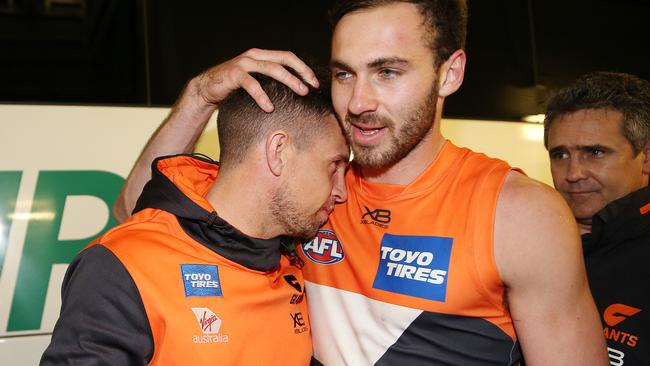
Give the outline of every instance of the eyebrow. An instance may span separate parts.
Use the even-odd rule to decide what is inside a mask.
[[[562,151],[566,151],[567,149],[565,145],[562,145],[554,147],[548,150],[549,154],[557,153],[558,152]]]
[[[591,151],[595,149],[606,151],[613,151],[613,149],[607,146],[599,144],[593,144],[591,145],[578,145],[577,148],[583,151]]]
[[[378,68],[391,65],[405,65],[409,64],[409,61],[405,59],[397,57],[384,57],[373,60],[365,65],[369,68]],[[334,59],[330,61],[330,68],[337,68],[347,70],[353,69],[349,65],[339,60]]]
[[[410,63],[405,59],[397,57],[388,57],[386,58],[380,58],[373,61],[366,65],[370,68],[379,68],[384,66],[393,65],[405,65]]]
[[[612,151],[612,149],[611,148],[604,145],[598,144],[592,144],[588,145],[577,145],[569,147],[565,145],[560,145],[549,149],[549,153],[554,153],[554,152],[570,150],[589,151],[596,149],[608,151]]]

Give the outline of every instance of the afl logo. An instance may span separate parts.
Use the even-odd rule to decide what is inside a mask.
[[[342,261],[344,257],[343,247],[334,232],[328,230],[320,229],[314,239],[308,242],[303,242],[301,246],[305,256],[316,263],[325,264],[333,264]]]

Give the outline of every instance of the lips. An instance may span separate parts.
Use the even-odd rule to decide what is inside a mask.
[[[352,124],[353,128],[353,138],[356,143],[363,145],[371,145],[377,143],[380,138],[386,133],[386,127],[376,126],[363,126]]]
[[[597,193],[594,191],[573,191],[571,192],[567,192],[568,195],[572,201],[583,201],[589,199],[592,194]]]
[[[573,195],[584,195],[596,192],[594,191],[590,191],[584,190],[582,191],[569,191],[568,194]]]
[[[355,115],[347,114],[345,120],[346,124],[350,124],[346,128],[351,136],[352,142],[358,145],[374,145],[380,143],[380,139],[386,134],[392,125],[392,121],[391,120],[373,112],[374,113],[365,113],[361,115]]]
[[[378,128],[374,128],[370,129],[359,128],[360,132],[365,136],[369,136],[373,135],[377,133],[382,129]]]

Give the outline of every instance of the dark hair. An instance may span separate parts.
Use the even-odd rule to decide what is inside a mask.
[[[264,139],[268,133],[281,129],[290,134],[291,140],[299,149],[304,149],[312,144],[314,137],[320,134],[327,125],[327,121],[323,117],[333,113],[329,88],[326,84],[316,89],[303,82],[309,89],[309,93],[305,96],[301,96],[293,92],[289,87],[274,79],[260,74],[250,74],[257,80],[270,99],[274,106],[273,112],[269,113],[262,110],[244,89],[239,89],[233,92],[219,104],[217,119],[217,126],[220,149],[220,160],[222,167],[226,165],[236,165],[242,162],[246,154],[250,148]],[[294,71],[290,70],[296,76],[300,78]]]
[[[457,49],[464,49],[467,30],[467,4],[465,0],[344,0],[335,0],[330,12],[330,20],[333,27],[346,15],[359,10],[376,8],[394,3],[408,3],[416,6],[423,18],[427,38],[426,41],[433,52],[435,56],[436,67],[448,59]]]
[[[548,102],[544,123],[544,143],[548,148],[548,133],[551,126],[556,119],[562,115],[586,109],[609,109],[621,112],[623,117],[622,135],[632,144],[635,154],[639,153],[650,138],[650,82],[629,74],[608,72],[595,72],[583,76],[567,87],[560,90]]]

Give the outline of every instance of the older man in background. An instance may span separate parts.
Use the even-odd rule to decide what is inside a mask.
[[[545,122],[545,143],[549,152],[554,185],[570,206],[581,232],[588,276],[592,292],[604,322],[604,334],[608,342],[611,365],[650,365],[650,308],[650,287],[645,283],[650,277],[650,189],[647,184],[650,171],[650,83],[629,74],[600,72],[586,75],[561,91],[549,101]]]

